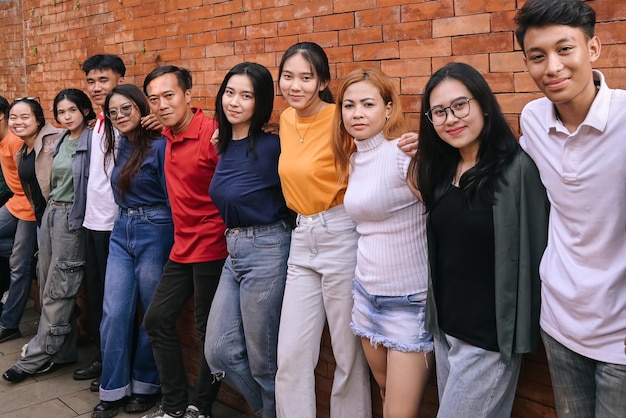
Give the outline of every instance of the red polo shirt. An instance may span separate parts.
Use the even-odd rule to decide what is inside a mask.
[[[194,116],[186,131],[178,135],[174,135],[170,128],[165,128],[162,133],[168,137],[165,160],[165,171],[167,188],[173,217],[175,241],[170,256],[171,260],[181,263],[194,263],[221,260],[227,257],[225,237],[225,225],[209,194],[209,188],[218,160],[215,147],[209,142],[217,126],[216,122],[204,115],[201,109],[193,108]]]

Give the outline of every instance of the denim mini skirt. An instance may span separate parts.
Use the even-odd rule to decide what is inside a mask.
[[[426,292],[404,296],[377,296],[368,294],[357,280],[353,280],[354,288],[353,293],[354,303],[352,313],[351,329],[358,336],[369,339],[373,347],[381,345],[389,349],[402,352],[426,352],[433,351],[433,336],[425,330],[425,318]]]

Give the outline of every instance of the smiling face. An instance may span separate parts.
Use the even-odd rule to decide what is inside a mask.
[[[228,81],[222,97],[222,103],[223,111],[228,121],[232,126],[233,139],[242,139],[248,136],[252,120],[255,110],[256,101],[255,99],[254,88],[250,79],[247,75],[237,74],[230,77]]]
[[[135,103],[124,95],[118,94],[114,94],[110,97],[108,105],[107,115],[111,121],[112,125],[119,131],[125,135],[131,140],[134,140],[134,135],[141,121],[141,115]]]
[[[189,124],[193,116],[190,106],[191,98],[191,90],[184,90],[179,84],[175,73],[166,73],[155,78],[145,87],[148,94],[148,100],[151,111],[164,126],[171,128],[173,132],[177,134],[183,132]]]
[[[347,87],[343,95],[343,99],[341,104],[342,122],[347,133],[358,140],[363,140],[374,136],[383,130],[385,124],[388,117],[391,112],[391,103],[385,103],[379,91],[374,85],[367,81],[360,81]]]
[[[35,138],[39,131],[39,127],[37,123],[36,117],[31,108],[27,103],[21,102],[16,104],[10,109],[9,120],[9,129],[17,136],[25,141],[31,140]]]
[[[110,69],[101,70],[99,69],[93,69],[87,73],[87,90],[93,101],[96,105],[102,107],[105,102],[107,94],[116,86],[123,81],[123,77]]]
[[[299,116],[305,117],[314,115],[319,109],[321,105],[321,100],[318,93],[326,88],[327,83],[322,83],[314,72],[312,65],[299,53],[292,56],[285,61],[279,80],[279,86],[281,93],[288,104],[295,109]]]
[[[64,98],[63,100],[59,101],[56,107],[56,115],[58,122],[62,124],[64,128],[68,129],[70,132],[72,137],[75,137],[81,133],[82,133],[85,123],[85,115],[82,114],[76,103]]]
[[[469,102],[470,110],[468,115],[462,119],[455,116],[449,109],[445,110],[448,113],[446,121],[442,124],[434,127],[438,135],[444,142],[457,149],[463,154],[476,157],[480,146],[480,135],[484,126],[484,117],[483,112],[477,100],[473,100]],[[454,101],[460,98],[472,99],[472,95],[466,86],[458,80],[449,78],[443,81],[433,88],[430,97],[430,103],[431,109],[436,106],[448,107]]]
[[[544,93],[546,97],[558,106],[572,104],[589,107],[593,101],[596,91],[593,81],[592,68],[592,63],[598,59],[600,52],[600,42],[596,36],[588,40],[582,29],[563,25],[549,25],[540,27],[532,27],[527,30],[524,40],[525,55],[524,59],[531,77],[539,89]]]

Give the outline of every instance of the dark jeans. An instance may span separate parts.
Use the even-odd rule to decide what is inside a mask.
[[[180,343],[176,327],[179,315],[188,299],[193,295],[195,308],[195,325],[200,335],[202,344],[198,348],[200,365],[193,398],[189,404],[195,405],[204,414],[209,414],[219,388],[219,382],[212,383],[212,376],[203,354],[203,349],[208,315],[218,284],[224,260],[187,264],[183,264],[168,260],[164,267],[163,274],[155,294],[144,316],[144,325],[150,337],[155,360],[160,374],[163,408],[167,413],[175,413],[184,411],[188,405],[187,398],[187,381]]]
[[[99,329],[102,318],[103,300],[105,279],[105,275],[109,250],[110,231],[98,231],[86,229],[86,248],[85,263],[87,298],[88,309],[90,324],[90,334],[100,348],[100,333]]]

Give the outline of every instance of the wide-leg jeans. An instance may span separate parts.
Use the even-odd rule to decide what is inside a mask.
[[[276,382],[277,416],[284,418],[316,418],[315,369],[319,359],[321,336],[327,319],[336,365],[330,399],[330,418],[358,418],[371,417],[371,401],[369,371],[362,349],[360,338],[351,333],[350,325],[353,302],[352,294],[356,260],[358,235],[355,224],[344,209],[342,204],[328,210],[311,216],[298,215],[296,227],[293,232],[288,264],[288,272],[279,331],[278,350],[278,368]]]
[[[173,225],[170,208],[163,206],[120,210],[111,233],[105,283],[102,321],[100,325],[102,358],[103,364],[100,391],[100,399],[106,401],[116,401],[132,394],[156,394],[160,389],[159,375],[154,359],[151,344],[143,323],[139,327],[135,338],[137,308],[140,303],[142,314],[149,305],[157,287],[173,243]]]

